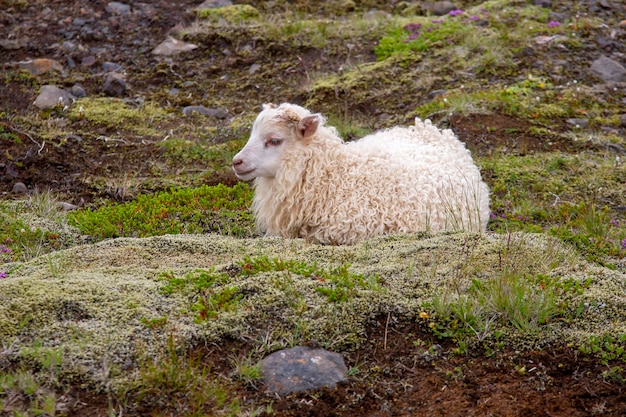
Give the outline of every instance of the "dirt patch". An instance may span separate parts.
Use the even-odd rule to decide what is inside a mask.
[[[572,153],[591,148],[589,144],[581,142],[574,142],[559,135],[540,135],[532,132],[533,125],[526,120],[497,113],[491,114],[473,114],[469,115],[453,114],[448,121],[450,126],[460,138],[478,156],[489,156],[495,153],[507,155],[524,155],[541,152],[555,152],[559,151]]]

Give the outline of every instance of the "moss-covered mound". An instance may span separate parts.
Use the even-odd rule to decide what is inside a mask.
[[[556,307],[543,318],[529,314],[525,323],[516,322],[497,309],[490,321],[492,327],[482,330],[482,342],[497,334],[498,341],[522,350],[549,344],[570,343],[581,347],[593,336],[626,334],[626,274],[588,263],[553,239],[531,234],[495,235],[480,236],[458,235],[388,237],[372,240],[353,247],[334,247],[273,238],[239,239],[214,235],[181,235],[137,239],[123,238],[67,249],[14,266],[7,278],[0,280],[0,338],[13,354],[0,356],[0,360],[14,364],[35,359],[48,350],[62,351],[62,374],[100,386],[132,379],[138,363],[164,349],[173,338],[180,349],[242,337],[252,341],[267,337],[279,345],[311,344],[348,352],[362,343],[365,327],[373,318],[388,313],[420,321],[435,330],[452,329],[446,322],[456,312],[441,310],[441,296],[445,294],[447,306],[458,306],[465,293],[486,296],[486,291],[477,290],[478,282],[508,284],[501,278],[515,274],[537,284],[521,291],[524,297],[538,297],[537,306],[550,298]],[[476,327],[481,313],[490,309],[487,302],[474,310]],[[103,360],[114,370],[102,376]],[[465,341],[478,341],[475,335]]]

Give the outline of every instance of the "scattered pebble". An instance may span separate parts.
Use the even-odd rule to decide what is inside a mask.
[[[83,87],[80,84],[76,84],[71,87],[70,92],[71,94],[77,98],[82,98],[87,96],[87,94]]]
[[[457,5],[450,1],[436,1],[432,2],[422,2],[421,7],[423,11],[430,13],[436,16],[440,16],[447,15],[451,11],[458,9]]]
[[[124,3],[116,2],[109,2],[105,8],[105,10],[109,12],[110,13],[118,15],[127,15],[131,13],[131,9],[129,5]]]
[[[606,82],[626,82],[626,68],[621,64],[606,56],[602,56],[593,62],[590,68],[590,72],[595,76]]]
[[[123,69],[121,65],[116,63],[106,61],[106,62],[103,63],[103,68],[105,72],[119,72]]]
[[[250,75],[254,74],[256,72],[261,68],[261,65],[254,63],[256,64],[251,65],[251,66],[248,71]]]
[[[200,114],[209,116],[214,117],[220,119],[224,119],[228,117],[228,110],[221,108],[208,108],[204,106],[198,105],[186,106],[182,111],[184,115],[189,115],[196,112]]]
[[[588,126],[589,125],[589,121],[588,119],[578,118],[570,118],[565,121],[570,125],[571,125],[577,128],[584,128]]]
[[[36,59],[18,62],[20,68],[28,71],[33,75],[40,75],[50,71],[55,70],[61,72],[63,71],[63,66],[57,61],[51,59],[43,58]]]
[[[155,55],[168,56],[177,54],[183,52],[189,51],[197,48],[197,45],[177,40],[172,37],[168,37],[165,41],[152,50],[152,53]]]
[[[12,191],[12,193],[17,194],[24,194],[28,193],[28,189],[24,183],[20,182],[16,182],[13,186]]]
[[[233,5],[232,1],[228,0],[206,0],[195,9],[198,9],[215,8],[231,6]]]
[[[78,206],[67,202],[59,202],[58,205],[63,211],[71,211],[75,210],[79,208]]]
[[[69,92],[53,85],[44,85],[40,87],[40,92],[35,100],[34,104],[37,108],[41,109],[45,109],[52,108],[60,104],[65,105],[69,105],[75,97]]]
[[[124,75],[116,72],[109,72],[106,76],[102,90],[106,95],[114,97],[118,97],[123,96],[126,92],[128,88]]]

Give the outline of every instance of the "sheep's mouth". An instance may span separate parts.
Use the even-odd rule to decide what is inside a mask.
[[[236,176],[241,178],[245,177],[249,177],[251,173],[253,173],[256,169],[255,168],[245,171],[239,171],[235,169],[235,172]]]

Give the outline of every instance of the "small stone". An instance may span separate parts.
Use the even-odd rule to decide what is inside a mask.
[[[67,202],[59,202],[58,205],[63,211],[71,211],[75,210],[79,208],[78,206]]]
[[[12,40],[6,39],[1,39],[0,42],[0,47],[4,49],[10,50],[14,50],[19,49],[27,45],[27,44],[26,40],[22,39],[16,39]]]
[[[186,106],[182,111],[184,115],[189,115],[195,112],[200,113],[198,114],[206,115],[220,119],[224,119],[228,117],[228,112],[226,109],[216,108],[208,108],[204,106],[198,105]]]
[[[582,128],[587,127],[589,123],[588,119],[578,118],[571,118],[566,120],[567,123],[577,128]]]
[[[123,96],[128,88],[127,84],[123,75],[115,72],[111,72],[106,75],[102,91],[108,96],[117,97]]]
[[[347,368],[341,355],[321,349],[315,349],[304,346],[296,346],[296,347],[275,352],[260,361],[262,371],[263,380],[267,389],[280,395],[320,388],[325,386],[332,387],[339,382],[347,380]]]
[[[200,9],[215,8],[231,6],[233,5],[232,1],[228,0],[206,0],[195,9]]]
[[[43,74],[51,70],[63,71],[63,66],[57,61],[51,59],[43,58],[40,58],[32,60],[22,61],[18,63],[19,67],[28,71],[33,75],[38,75]]]
[[[87,96],[87,94],[83,87],[80,84],[76,84],[71,87],[70,92],[71,94],[77,98],[82,98]]]
[[[106,11],[113,14],[122,15],[126,15],[130,14],[131,10],[130,6],[126,4],[118,2],[109,2],[105,8]]]
[[[68,41],[67,40],[63,42],[61,47],[64,52],[72,52],[76,50],[77,49],[77,45],[74,42]]]
[[[91,55],[90,55],[83,58],[80,65],[83,67],[88,68],[94,65],[96,61],[96,60],[95,56]]]
[[[52,108],[59,105],[69,105],[75,97],[67,91],[53,85],[45,85],[40,87],[40,92],[34,103],[34,105],[40,109],[45,109]]]
[[[552,5],[552,1],[550,0],[533,0],[533,5],[539,6],[545,8],[551,8]]]
[[[188,51],[198,48],[198,46],[194,44],[183,42],[170,37],[167,39],[155,48],[153,49],[152,53],[155,55],[169,56]]]
[[[105,72],[118,72],[122,70],[122,66],[119,64],[107,61],[103,63],[103,68]]]
[[[23,182],[17,182],[13,185],[12,192],[15,194],[24,194],[28,193],[28,189]]]
[[[252,75],[256,72],[261,68],[261,65],[256,63],[252,65],[251,66],[248,71],[250,75]]]
[[[593,62],[590,68],[590,73],[606,82],[626,82],[626,68],[619,63],[605,56],[602,56]]]
[[[438,89],[430,92],[427,97],[431,100],[439,96],[440,96],[444,95],[447,91],[443,89]]]
[[[434,2],[422,2],[421,6],[423,10],[437,16],[442,16],[447,14],[451,11],[459,8],[453,2],[447,1],[436,1]]]

